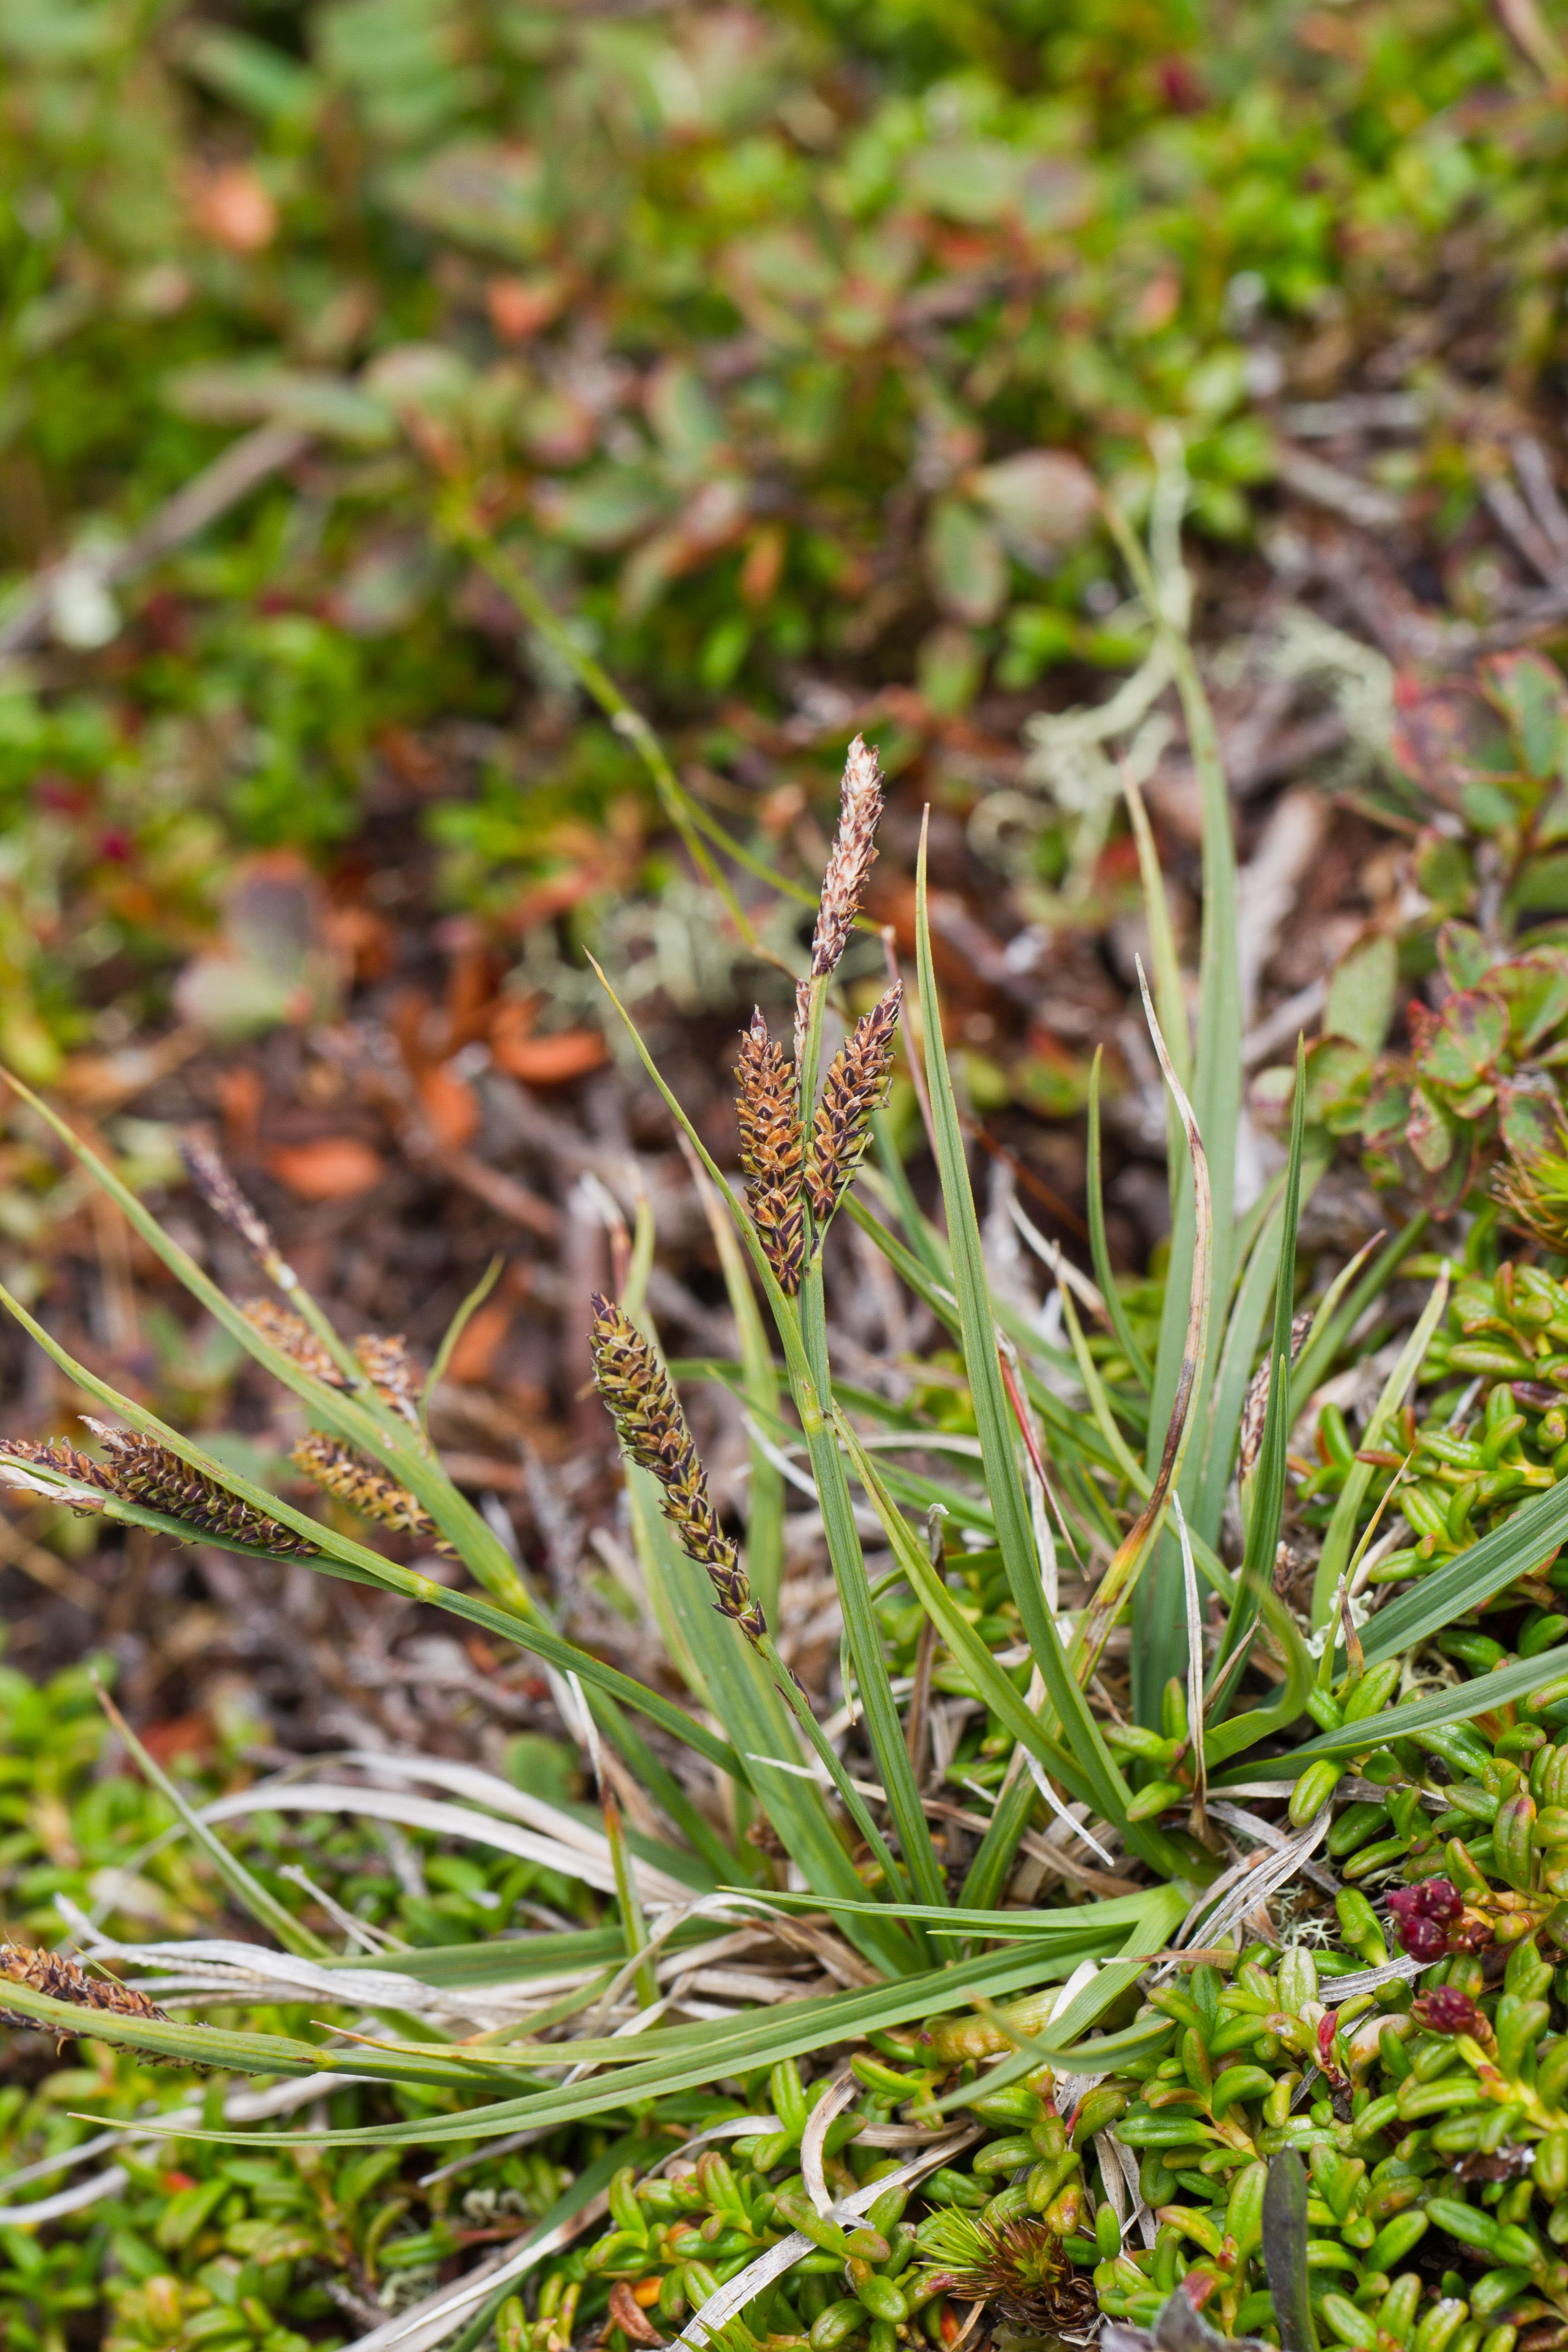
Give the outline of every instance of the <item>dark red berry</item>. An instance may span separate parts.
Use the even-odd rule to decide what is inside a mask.
[[[1443,2034],[1476,2033],[1485,2029],[1485,2020],[1476,2002],[1468,1995],[1455,1988],[1438,1987],[1417,1997],[1412,2007],[1413,2021],[1423,2030]]]

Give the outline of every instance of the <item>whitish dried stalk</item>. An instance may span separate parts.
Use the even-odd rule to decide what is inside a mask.
[[[798,1293],[804,1259],[803,1141],[795,1076],[780,1045],[772,1041],[759,1008],[742,1036],[736,1069],[742,1165],[749,1178],[748,1206],[759,1240],[781,1289],[787,1297]]]
[[[653,1475],[663,1489],[663,1508],[686,1553],[705,1569],[715,1591],[717,1608],[754,1642],[766,1633],[765,1616],[751,1592],[734,1542],[721,1531],[689,1426],[668,1376],[644,1336],[617,1306],[595,1293],[590,1338],[597,1388],[613,1420],[625,1452],[632,1461]]]
[[[313,1432],[296,1442],[289,1457],[295,1467],[324,1491],[337,1497],[361,1515],[428,1540],[437,1538],[437,1524],[417,1499],[375,1464],[331,1437]]]
[[[811,976],[816,981],[832,974],[840,961],[860,904],[869,867],[876,855],[874,838],[884,801],[878,752],[858,736],[849,745],[842,784],[839,823],[825,876],[813,940]]]
[[[884,1098],[891,1067],[893,1041],[901,1002],[901,982],[895,982],[871,1011],[862,1016],[832,1059],[813,1120],[812,1150],[805,1179],[812,1212],[819,1230],[827,1223],[854,1173],[869,1139],[871,1116]]]

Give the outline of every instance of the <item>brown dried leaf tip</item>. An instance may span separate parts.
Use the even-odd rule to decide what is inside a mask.
[[[451,1549],[439,1539],[436,1523],[416,1496],[388,1475],[377,1464],[328,1435],[313,1432],[296,1442],[289,1457],[295,1467],[324,1491],[339,1498],[362,1516],[437,1543],[438,1549]]]
[[[715,1592],[717,1608],[754,1642],[766,1633],[765,1617],[752,1594],[734,1544],[721,1530],[689,1426],[668,1376],[644,1336],[617,1306],[595,1293],[590,1337],[596,1384],[628,1459],[651,1473],[663,1488],[663,1508],[687,1554],[705,1568]]]
[[[771,1040],[763,1016],[758,1008],[743,1035],[736,1067],[742,1166],[750,1179],[747,1205],[768,1263],[785,1297],[795,1297],[799,1289],[804,1258],[803,1142],[795,1075],[780,1045]]]
[[[112,1978],[93,1976],[79,1962],[45,1950],[0,1943],[0,1981],[7,1981],[43,1996],[83,2009],[163,2023],[173,2021],[141,1991]],[[49,2023],[0,2006],[0,2025],[18,2030],[51,2031]]]
[[[813,941],[811,973],[814,980],[830,976],[839,962],[859,908],[868,871],[876,854],[874,837],[884,803],[878,751],[858,735],[849,746],[842,784],[839,822],[824,879]]]
[[[250,1248],[269,1277],[285,1288],[294,1286],[295,1276],[284,1264],[266,1223],[239,1186],[218,1151],[195,1130],[186,1130],[180,1138],[180,1151],[191,1181],[208,1207]]]
[[[194,1531],[283,1556],[313,1556],[320,1547],[259,1510],[191,1465],[156,1441],[134,1433],[115,1429],[83,1416],[108,1451],[107,1483],[114,1495],[179,1520]]]
[[[884,1098],[891,1066],[893,1040],[901,1003],[901,982],[895,982],[870,1012],[862,1016],[833,1057],[814,1117],[811,1156],[806,1173],[806,1188],[818,1231],[827,1224],[869,1141],[870,1118]]]

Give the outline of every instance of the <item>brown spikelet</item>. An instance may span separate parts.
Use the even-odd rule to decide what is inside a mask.
[[[83,1416],[103,1443],[110,1458],[106,1466],[110,1492],[182,1522],[193,1530],[283,1556],[313,1556],[320,1547],[266,1515],[149,1437],[108,1426]]]
[[[220,1154],[204,1136],[190,1129],[180,1137],[180,1151],[191,1181],[208,1207],[247,1244],[272,1279],[287,1276],[281,1286],[293,1287],[294,1277],[283,1264],[274,1239],[264,1220],[239,1186]]]
[[[1240,1419],[1238,1475],[1244,1481],[1253,1471],[1262,1442],[1271,1388],[1271,1359],[1267,1355],[1249,1382],[1244,1397]],[[1290,1337],[1291,1364],[1300,1354],[1313,1318],[1310,1310],[1294,1317]]]
[[[876,854],[874,837],[884,803],[878,751],[858,735],[849,745],[842,783],[839,822],[824,879],[813,941],[811,973],[815,980],[832,974],[840,961],[860,904],[868,871]]]
[[[834,1055],[814,1118],[811,1155],[805,1182],[817,1229],[826,1226],[854,1173],[869,1138],[871,1115],[883,1099],[891,1066],[893,1038],[901,1003],[901,982],[895,982],[873,1008],[860,1019]]]
[[[25,1465],[35,1465],[69,1479],[75,1484],[110,1493],[116,1491],[112,1477],[103,1465],[62,1440],[37,1441],[16,1438],[0,1441],[0,1462],[10,1461]]]
[[[798,1293],[804,1256],[803,1142],[794,1074],[780,1046],[771,1040],[763,1016],[758,1008],[742,1037],[736,1069],[742,1165],[750,1180],[747,1207],[773,1275],[787,1297]]]
[[[387,1526],[430,1540],[437,1538],[437,1525],[416,1496],[391,1478],[378,1465],[331,1437],[313,1432],[296,1442],[289,1457],[295,1467],[320,1487],[342,1501],[358,1513]]]
[[[293,1311],[263,1297],[240,1302],[239,1311],[261,1336],[302,1369],[328,1385],[342,1388],[344,1380],[327,1349],[304,1319]]]
[[[404,1337],[363,1334],[354,1341],[354,1356],[379,1396],[412,1425],[417,1428],[419,1381]]]
[[[79,1962],[47,1950],[0,1943],[0,1979],[74,2007],[163,2023],[173,2021],[141,1991],[110,1977],[92,1975]],[[0,2025],[20,2030],[50,2031],[48,2024],[0,2006]]]
[[[928,2261],[938,2264],[943,2290],[963,2300],[994,2302],[1002,2316],[1032,2332],[1082,2339],[1098,2321],[1097,2298],[1089,2278],[1076,2269],[1060,2239],[1041,2215],[1031,2213],[998,2220],[952,2208],[942,2208],[921,2226],[921,2246]]]
[[[733,1541],[722,1533],[689,1426],[668,1376],[644,1336],[617,1306],[595,1293],[590,1337],[596,1384],[629,1459],[653,1475],[663,1489],[663,1508],[687,1554],[705,1568],[714,1590],[717,1608],[754,1641],[767,1632],[763,1612],[753,1600]]]

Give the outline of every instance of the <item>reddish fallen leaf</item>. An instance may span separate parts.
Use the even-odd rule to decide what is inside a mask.
[[[445,1064],[426,1066],[418,1072],[416,1082],[420,1106],[437,1140],[443,1150],[458,1150],[470,1141],[479,1124],[480,1106],[473,1088]]]
[[[611,2319],[633,2344],[647,2347],[660,2346],[666,2341],[657,2328],[652,2326],[636,2299],[636,2294],[631,2282],[618,2278],[611,2288],[609,2308]]]
[[[513,1310],[510,1302],[492,1299],[475,1312],[460,1337],[448,1362],[447,1376],[458,1383],[475,1384],[483,1382],[488,1377],[510,1326]]]
[[[351,1199],[369,1191],[382,1179],[383,1160],[371,1147],[351,1137],[335,1137],[299,1145],[277,1147],[267,1155],[267,1168],[285,1188],[302,1200],[319,1202]]]
[[[165,1765],[178,1756],[208,1757],[214,1750],[214,1728],[208,1715],[200,1710],[150,1724],[140,1733],[143,1745],[157,1764]]]
[[[542,1086],[563,1084],[584,1076],[602,1066],[607,1058],[607,1047],[602,1035],[596,1032],[574,1029],[537,1036],[492,1031],[491,1054],[496,1066],[525,1083]]]

